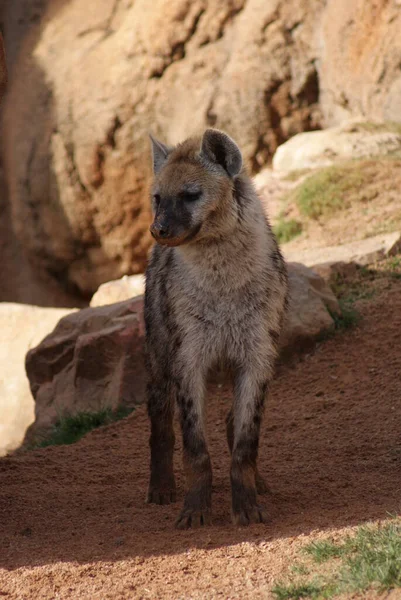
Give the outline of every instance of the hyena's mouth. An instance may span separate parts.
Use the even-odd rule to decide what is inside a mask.
[[[180,236],[172,237],[161,237],[157,235],[151,231],[152,235],[157,243],[163,246],[175,247],[191,242],[198,234],[201,228],[201,225],[197,225],[193,230],[188,233],[184,234]]]

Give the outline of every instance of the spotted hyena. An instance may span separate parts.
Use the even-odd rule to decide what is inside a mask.
[[[252,183],[243,168],[241,152],[235,142],[222,131],[207,129],[201,138],[191,138],[171,148],[152,138],[154,177],[152,192],[153,221],[151,232],[157,243],[153,249],[146,276],[145,312],[148,382],[148,411],[151,423],[151,469],[148,502],[167,504],[176,500],[173,460],[174,437],[173,414],[177,402],[183,438],[183,459],[187,484],[184,506],[177,522],[179,528],[208,524],[211,517],[212,468],[206,441],[204,415],[205,385],[209,369],[224,362],[233,373],[233,405],[227,416],[227,436],[231,454],[232,515],[234,523],[242,525],[265,521],[265,512],[258,502],[256,494],[264,492],[264,483],[257,469],[258,442],[265,398],[272,379],[287,296],[287,276],[285,263]]]

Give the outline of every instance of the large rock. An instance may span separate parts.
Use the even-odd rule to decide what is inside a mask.
[[[150,11],[147,1],[72,0],[68,2],[14,0],[6,5],[4,19],[11,69],[10,84],[3,115],[4,134],[2,141],[14,226],[26,251],[41,270],[46,270],[66,285],[75,285],[82,293],[90,295],[105,281],[143,270],[151,240],[148,230],[150,212],[147,194],[150,172],[148,130],[172,144],[210,125],[224,128],[239,141],[249,167],[257,168],[271,156],[277,145],[295,133],[319,127],[318,86],[314,60],[318,46],[316,24],[324,4],[323,0],[224,0],[207,3],[202,0],[155,0]]]
[[[330,165],[339,160],[346,160],[368,158],[390,155],[401,151],[401,124],[397,126],[384,123],[366,123],[350,122],[337,127],[330,128],[322,131],[307,132],[298,134],[280,146],[273,157],[273,169],[278,172],[325,167]]]
[[[336,246],[330,246],[300,250],[299,249],[292,251],[285,248],[284,253],[287,260],[298,260],[310,267],[326,265],[328,269],[330,264],[341,263],[355,263],[361,265],[366,265],[371,264],[378,260],[397,254],[401,252],[401,232],[393,232],[386,234],[382,234],[364,239]]]
[[[309,268],[302,264],[293,262],[288,264],[289,284],[289,309],[281,341],[281,351],[283,359],[295,353],[295,352],[309,347],[326,332],[334,329],[334,321],[331,315],[341,313],[338,302],[331,289],[322,277]]]
[[[97,411],[105,407],[132,406],[144,400],[146,377],[143,360],[144,329],[143,310],[144,280],[132,275],[100,287],[94,297],[96,305],[64,317],[53,331],[39,345],[28,352],[26,360],[26,368],[35,402],[35,421],[28,431],[25,439],[26,443],[45,434],[60,415],[89,411]],[[283,359],[311,345],[324,332],[335,327],[329,312],[336,313],[340,311],[338,303],[331,290],[321,277],[303,265],[292,263],[289,268],[290,308],[282,339],[282,353]],[[133,291],[139,295],[135,298],[131,298]],[[117,298],[119,302],[111,304]]]
[[[28,352],[26,358],[26,369],[35,403],[35,421],[26,433],[25,444],[45,433],[56,421],[60,416],[89,411],[96,412],[105,408],[115,409],[120,406],[131,407],[143,401],[145,385],[145,371],[143,361],[143,343],[144,337],[142,301],[128,300],[110,306],[84,309],[70,314],[61,319],[53,331],[37,346]]]
[[[65,309],[45,309],[33,306],[8,303],[0,303],[0,329],[1,333],[0,360],[0,457],[17,447],[23,439],[26,429],[32,422],[34,418],[34,403],[25,371],[25,355],[30,349],[38,344],[47,334],[51,332],[61,317],[72,311]]]
[[[135,297],[141,296],[144,294],[145,286],[145,276],[141,274],[142,275],[125,276],[121,279],[108,282],[101,285],[92,298],[90,302],[90,307],[102,306],[111,304]]]

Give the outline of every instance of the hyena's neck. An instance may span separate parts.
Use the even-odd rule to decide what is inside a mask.
[[[228,292],[243,287],[248,282],[264,272],[267,262],[267,258],[272,241],[269,235],[266,220],[258,199],[259,206],[248,206],[245,210],[247,214],[243,214],[231,232],[230,236],[207,240],[175,248],[176,258],[185,277],[201,288],[216,291]]]

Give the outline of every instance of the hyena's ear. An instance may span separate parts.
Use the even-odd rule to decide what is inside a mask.
[[[242,155],[237,145],[227,134],[215,129],[207,129],[203,136],[201,145],[200,156],[210,163],[220,165],[227,172],[230,177],[235,177],[241,171],[242,165]]]
[[[158,140],[156,140],[150,132],[148,137],[150,137],[152,150],[153,168],[155,174],[157,174],[160,170],[166,161],[172,149]]]

